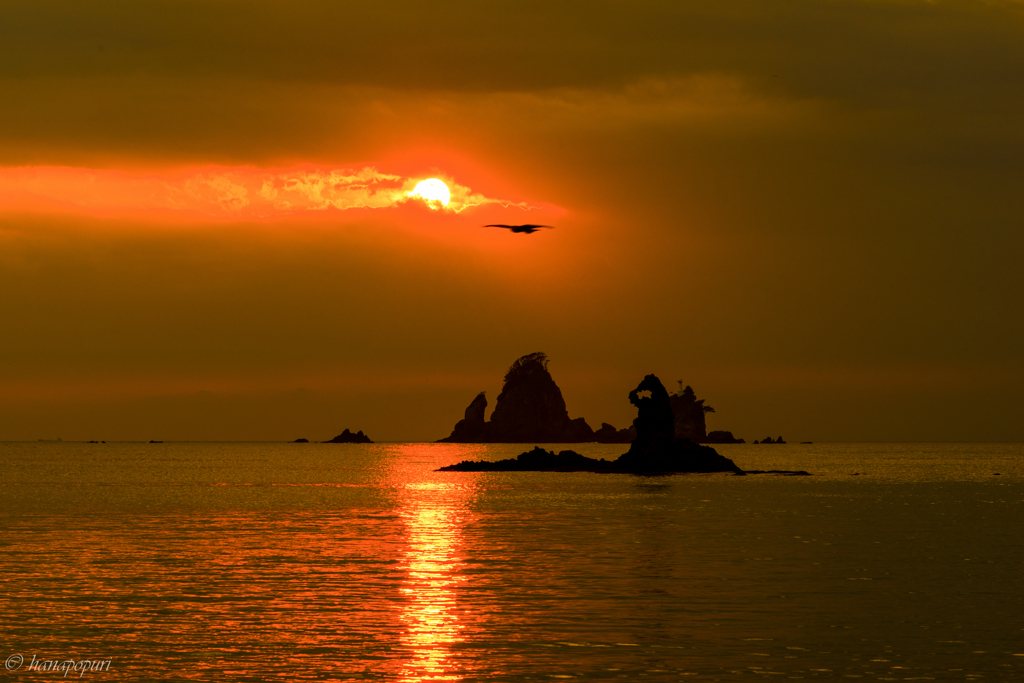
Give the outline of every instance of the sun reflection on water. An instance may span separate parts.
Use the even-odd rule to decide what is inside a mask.
[[[403,601],[400,617],[405,629],[401,642],[410,651],[402,670],[403,679],[409,682],[462,680],[452,660],[452,645],[463,641],[464,622],[458,607],[458,589],[467,579],[464,573],[463,531],[473,516],[467,505],[475,495],[475,488],[465,480],[458,483],[446,482],[410,482],[401,487],[400,495],[403,500],[401,516],[406,530],[404,569],[405,575],[400,590]]]

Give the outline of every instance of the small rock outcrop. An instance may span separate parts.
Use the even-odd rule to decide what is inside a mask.
[[[341,434],[328,441],[322,443],[374,443],[361,430],[353,434],[346,428]]]
[[[774,440],[770,437],[766,437],[766,438],[760,441],[755,440],[753,443],[756,444],[784,444],[786,443],[780,435],[778,438]]]
[[[607,444],[614,443],[630,443],[635,439],[636,435],[635,427],[618,430],[613,426],[607,423],[602,423],[602,427],[594,432],[594,440],[599,443],[603,443]]]
[[[613,463],[604,459],[598,460],[589,458],[569,449],[557,453],[543,449],[538,446],[532,450],[521,454],[515,458],[492,462],[484,461],[464,461],[454,465],[441,468],[437,471],[471,471],[476,472],[499,471],[553,471],[574,472],[578,471],[611,472]]]
[[[738,439],[734,437],[730,431],[718,430],[713,430],[707,434],[707,436],[701,443],[722,444],[736,444],[745,443],[744,439]]]
[[[303,438],[299,438],[289,443],[309,443],[308,439]]]
[[[496,462],[466,461],[440,469],[439,471],[578,471],[646,474],[696,472],[702,473],[725,472],[744,474],[732,461],[720,455],[712,448],[696,444],[687,439],[677,439],[674,434],[674,419],[667,391],[655,375],[648,375],[629,395],[630,402],[638,408],[638,415],[634,422],[636,434],[629,451],[613,461],[591,459],[573,451],[552,452],[537,447],[514,458]],[[609,425],[602,425],[610,431],[615,429]]]
[[[544,353],[537,352],[521,357],[512,364],[505,375],[503,388],[497,399],[490,421],[483,420],[487,402],[483,393],[479,394],[466,410],[464,419],[457,424],[449,437],[439,441],[449,443],[570,443],[594,441],[594,432],[583,418],[570,419],[561,391],[547,370],[548,359]]]

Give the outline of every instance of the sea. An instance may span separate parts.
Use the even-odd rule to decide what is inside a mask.
[[[813,476],[436,472],[437,468],[464,460],[510,458],[534,445],[247,443],[0,443],[0,677],[10,680],[171,681],[739,681],[788,679],[914,681],[1024,681],[1024,443],[830,443],[714,446],[745,470],[806,470]],[[626,449],[622,445],[553,446],[611,460]]]

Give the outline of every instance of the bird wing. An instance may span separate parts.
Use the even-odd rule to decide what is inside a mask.
[[[508,230],[513,230],[517,229],[524,230],[533,230],[542,227],[554,227],[554,225],[535,225],[527,222],[525,225],[507,225],[504,223],[493,223],[488,225],[484,225],[483,227],[503,227]]]

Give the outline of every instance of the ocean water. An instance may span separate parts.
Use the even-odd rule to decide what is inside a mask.
[[[508,681],[543,680],[743,681],[757,679],[1024,680],[1024,444],[843,444],[735,445],[715,447],[745,469],[807,469],[812,477],[685,475],[661,477],[580,473],[438,473],[435,468],[469,458],[513,457],[525,447],[433,444],[93,443],[0,443],[0,657],[8,680],[58,680],[63,671],[37,671],[40,661],[108,661],[107,670],[70,671],[67,680],[263,681],[267,680]],[[616,457],[624,446],[582,445],[573,448],[593,457]]]

